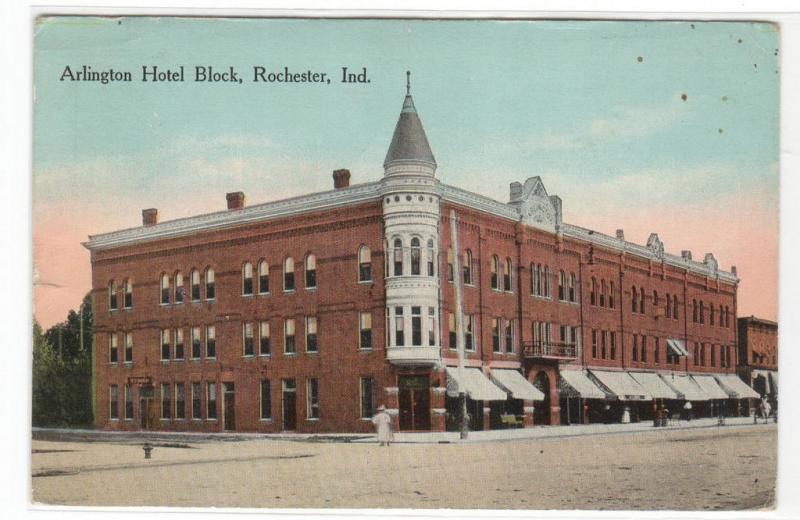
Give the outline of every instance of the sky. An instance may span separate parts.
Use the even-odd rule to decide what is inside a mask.
[[[405,94],[406,69],[411,71],[412,94],[438,164],[437,177],[444,182],[507,202],[509,183],[540,175],[549,193],[562,197],[564,221],[613,235],[621,227],[627,239],[642,244],[656,231],[670,253],[691,249],[696,260],[712,251],[725,271],[736,265],[740,279],[738,313],[777,320],[778,263],[779,33],[775,25],[725,22],[463,21],[120,18],[40,19],[34,37],[33,245],[35,317],[45,328],[65,318],[69,309],[75,309],[92,284],[89,253],[81,244],[90,235],[141,225],[141,208],[157,207],[161,221],[225,209],[225,192],[245,191],[249,205],[332,188],[331,170],[349,167],[353,183],[376,181],[383,175],[382,164]],[[330,84],[252,83],[252,66],[264,66],[269,71],[323,71],[333,78]],[[132,71],[133,83],[61,82],[65,66]],[[240,84],[192,82],[196,65],[209,65],[220,71],[234,66],[245,80]],[[141,83],[142,65],[186,69],[185,83]],[[341,67],[359,71],[366,66],[370,84],[340,84]]]

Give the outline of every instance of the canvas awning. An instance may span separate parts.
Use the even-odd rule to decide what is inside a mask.
[[[691,401],[708,401],[710,398],[698,385],[695,381],[685,374],[661,374],[660,376],[665,382],[669,386],[683,399]]]
[[[661,379],[657,373],[651,372],[629,372],[630,376],[638,383],[648,391],[653,398],[662,399],[678,399],[678,394]]]
[[[581,370],[562,370],[560,373],[560,381],[559,385],[561,393],[576,397],[581,397],[587,399],[605,399],[606,395],[595,383],[591,381],[585,372]]]
[[[617,398],[624,401],[642,401],[653,400],[649,392],[633,379],[627,372],[615,371],[591,370],[590,373]]]
[[[524,378],[521,373],[516,370],[506,369],[492,369],[490,376],[493,382],[503,389],[510,393],[514,398],[519,399],[538,401],[542,401],[545,397],[544,393],[537,388]]]
[[[720,384],[722,388],[726,391],[731,398],[738,399],[753,398],[757,399],[760,398],[759,394],[738,377],[736,374],[719,374],[714,376]]]
[[[454,367],[446,367],[447,379],[447,395],[451,397],[458,397],[462,387],[468,397],[474,400],[493,401],[501,400],[504,401],[508,398],[506,392],[499,388],[494,384],[484,375],[480,369],[474,368],[464,368],[464,380],[460,381],[458,368]]]
[[[684,340],[674,339],[667,339],[667,345],[676,355],[681,356],[689,356],[689,353],[685,346]]]
[[[721,388],[712,375],[693,375],[691,376],[704,392],[712,399],[726,399],[730,396]]]

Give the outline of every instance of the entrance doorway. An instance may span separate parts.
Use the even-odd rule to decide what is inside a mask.
[[[294,379],[286,379],[282,381],[282,389],[283,431],[291,431],[296,430],[296,384]]]
[[[141,429],[146,430],[152,429],[157,419],[157,415],[158,411],[153,403],[155,393],[152,385],[140,387],[139,391],[140,397],[140,406],[139,408]]]
[[[532,385],[544,393],[544,400],[536,404],[534,411],[534,425],[550,425],[550,417],[551,413],[550,406],[550,385],[549,378],[543,370],[537,373]]]
[[[235,392],[234,383],[230,382],[223,383],[223,406],[224,410],[223,414],[224,426],[224,430],[235,430]]]
[[[428,375],[416,375],[414,376],[400,376],[398,381],[399,417],[399,429],[406,431],[429,431],[431,426],[430,417],[430,383]]]

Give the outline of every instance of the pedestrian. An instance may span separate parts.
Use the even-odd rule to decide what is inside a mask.
[[[767,422],[767,412],[766,407],[767,405],[766,398],[762,396],[759,408],[759,412],[765,423]]]
[[[393,436],[391,426],[391,416],[386,411],[386,407],[382,405],[377,408],[378,413],[373,416],[371,420],[376,427],[378,441],[380,446],[389,446],[389,443],[393,440]]]
[[[764,409],[764,413],[765,413],[764,417],[765,425],[768,421],[768,419],[771,414],[771,405],[768,400],[765,400],[764,403],[765,404]]]
[[[692,405],[690,401],[688,399],[683,406],[683,410],[684,420],[689,421],[691,420],[692,409]]]
[[[630,408],[626,406],[624,409],[621,419],[621,423],[626,424],[630,423],[631,419],[630,414]]]

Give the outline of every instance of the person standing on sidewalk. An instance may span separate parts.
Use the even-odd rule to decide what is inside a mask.
[[[380,446],[388,446],[393,439],[393,436],[391,426],[391,416],[387,413],[384,404],[378,407],[378,412],[372,417],[371,421],[376,427],[378,441]]]
[[[692,417],[691,418],[692,412],[692,406],[691,401],[687,400],[684,405],[683,408],[684,421],[690,421]]]

